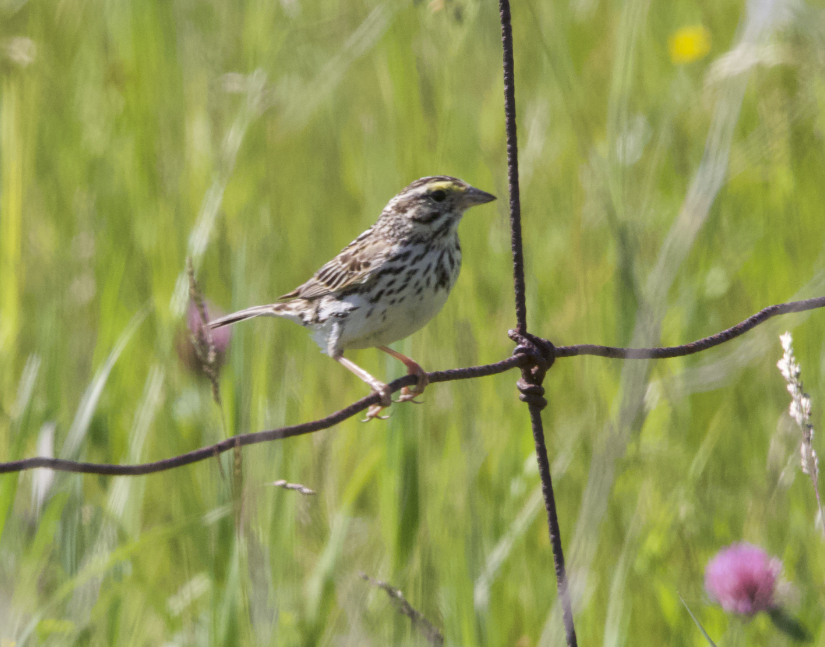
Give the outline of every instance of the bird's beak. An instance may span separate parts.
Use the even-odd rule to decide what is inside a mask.
[[[494,195],[480,190],[474,187],[470,187],[464,195],[464,202],[469,207],[488,203],[497,199]]]

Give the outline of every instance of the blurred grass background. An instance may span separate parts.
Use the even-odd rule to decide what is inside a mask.
[[[318,418],[366,394],[366,386],[321,354],[303,330],[285,321],[256,321],[236,327],[221,376],[222,412],[213,404],[208,382],[182,365],[185,257],[192,255],[206,296],[225,311],[267,302],[296,286],[376,219],[387,200],[422,175],[453,174],[500,196],[495,206],[471,211],[461,225],[464,269],[447,307],[431,324],[397,347],[431,370],[496,361],[512,352],[505,331],[514,323],[509,245],[498,10],[490,1],[396,2],[147,0],[131,2],[1,0],[0,5],[0,461],[40,454],[112,463],[163,459],[236,434]],[[231,456],[148,477],[124,479],[31,472],[0,477],[0,645],[421,645],[424,641],[358,573],[390,581],[444,633],[448,645],[563,645],[549,545],[526,408],[516,400],[516,372],[480,380],[431,386],[422,406],[396,406],[386,423],[349,421],[330,431],[245,450],[239,474]],[[825,108],[825,13],[802,1],[526,0],[513,5],[530,330],[558,343],[679,344],[716,332],[773,303],[825,294]],[[681,595],[718,644],[789,644],[763,616],[745,624],[725,616],[703,593],[704,564],[722,545],[748,539],[782,558],[792,589],[785,602],[822,644],[824,551],[811,484],[798,470],[798,433],[785,413],[789,398],[777,369],[779,332],[792,329],[819,430],[825,408],[825,315],[816,312],[776,319],[732,343],[702,355],[654,363],[582,358],[559,360],[545,382],[550,403],[544,414],[581,645],[706,645],[679,599]],[[399,363],[368,349],[352,356],[380,379],[402,375]],[[314,498],[266,485],[279,478],[316,490]]]

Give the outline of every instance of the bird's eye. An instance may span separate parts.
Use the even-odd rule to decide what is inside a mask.
[[[447,198],[447,193],[443,190],[436,190],[429,195],[434,201],[438,202],[442,202]]]

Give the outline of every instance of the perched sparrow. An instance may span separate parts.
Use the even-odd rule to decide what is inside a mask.
[[[359,377],[381,396],[381,404],[370,406],[366,419],[378,417],[382,409],[391,405],[389,387],[343,356],[344,350],[376,347],[401,361],[419,379],[414,389],[404,389],[399,401],[411,400],[423,392],[427,384],[426,372],[413,360],[391,349],[387,345],[404,338],[421,328],[441,310],[460,272],[461,252],[457,229],[465,209],[495,200],[494,196],[453,177],[435,176],[420,179],[412,183],[390,201],[375,224],[359,236],[304,284],[280,298],[283,303],[251,307],[210,322],[210,328],[217,328],[258,316],[273,316],[289,319],[309,329],[323,351]]]

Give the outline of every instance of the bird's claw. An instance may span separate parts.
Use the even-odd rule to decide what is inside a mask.
[[[429,383],[426,372],[414,362],[412,367],[408,365],[408,374],[417,376],[417,383],[412,387],[405,387],[401,390],[400,397],[395,402],[399,403],[406,402],[411,402],[417,404],[423,404],[423,402],[414,399],[422,394]],[[373,385],[374,392],[378,394],[381,399],[379,404],[371,405],[368,409],[366,418],[361,421],[365,422],[376,418],[384,420],[390,417],[380,415],[383,409],[390,407],[393,402],[389,386],[379,383]]]
[[[405,387],[402,390],[399,398],[395,401],[396,403],[409,402],[416,404],[423,404],[423,401],[414,399],[423,393],[424,388],[419,388],[417,384],[416,387],[412,389]]]
[[[415,400],[415,398],[423,393],[429,383],[429,380],[426,373],[418,366],[418,371],[411,369],[408,374],[416,375],[418,380],[414,387],[406,387],[402,388],[400,396],[396,402],[411,402],[417,404],[423,404],[422,401]]]
[[[385,408],[381,405],[371,405],[368,410],[365,418],[360,421],[363,422],[367,422],[373,419],[387,420],[391,416],[387,415],[380,415],[381,411]]]
[[[374,390],[381,398],[380,403],[371,405],[368,409],[365,419],[361,420],[361,422],[367,422],[373,419],[378,419],[385,420],[389,418],[389,415],[383,416],[379,414],[386,408],[390,407],[392,403],[391,394],[389,389],[386,385],[381,389]]]

